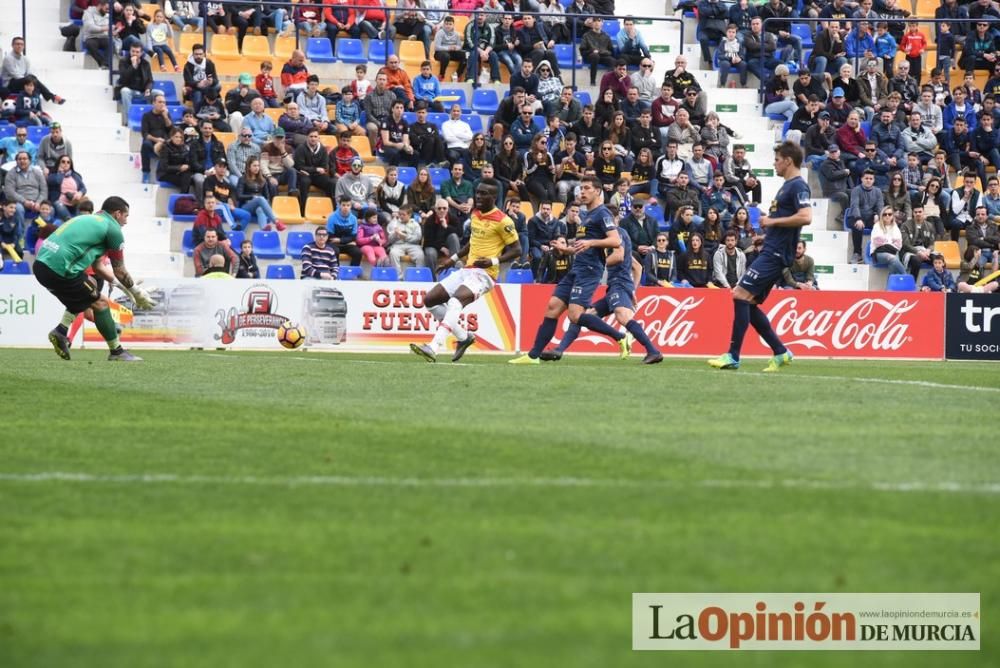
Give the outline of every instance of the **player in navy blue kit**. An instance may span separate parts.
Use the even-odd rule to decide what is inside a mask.
[[[600,319],[613,312],[618,322],[625,326],[627,332],[643,345],[647,352],[642,364],[655,364],[663,361],[663,355],[647,337],[641,325],[633,319],[635,305],[634,300],[635,286],[642,273],[642,265],[633,257],[631,241],[628,235],[620,235],[622,245],[607,258],[607,290],[605,296],[593,304],[592,308]],[[564,335],[558,347],[552,350],[543,350],[539,358],[544,361],[557,361],[578,336],[581,330],[580,324],[571,324]]]
[[[738,369],[740,364],[740,352],[747,327],[751,325],[775,353],[764,372],[775,372],[792,361],[792,355],[781,342],[759,305],[764,302],[773,286],[781,280],[784,269],[791,266],[802,227],[810,224],[812,216],[810,187],[800,175],[803,153],[797,145],[786,141],[775,150],[775,173],[786,179],[772,203],[767,216],[761,218],[760,224],[766,231],[763,249],[733,290],[734,318],[729,352],[708,361],[709,365],[718,369]]]
[[[573,266],[558,284],[547,306],[544,319],[538,329],[533,348],[526,354],[508,361],[512,364],[538,364],[540,354],[556,332],[558,318],[566,310],[571,322],[605,335],[619,342],[623,357],[628,355],[628,344],[624,334],[616,330],[592,313],[585,312],[590,305],[593,294],[600,283],[604,272],[607,255],[621,245],[621,237],[610,212],[604,205],[603,186],[595,176],[586,176],[581,179],[579,200],[587,210],[577,227],[576,239],[568,250],[575,255]]]

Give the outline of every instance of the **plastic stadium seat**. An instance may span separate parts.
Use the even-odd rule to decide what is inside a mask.
[[[791,23],[791,34],[801,38],[803,48],[812,47],[813,45],[813,32],[811,28],[808,24],[798,23]]]
[[[435,190],[440,190],[440,185],[450,177],[450,173],[448,169],[442,168],[429,168],[429,173]]]
[[[404,272],[404,281],[413,282],[433,282],[433,275],[429,267],[407,267]]]
[[[308,43],[307,57],[315,62],[326,63],[337,61],[356,64],[367,63],[367,59],[364,53],[361,39],[341,38],[336,40],[337,51],[335,60],[329,40],[325,38],[309,38]]]
[[[236,35],[222,34],[213,35],[210,43],[208,55],[212,61],[225,60],[238,60],[241,56],[239,52],[237,39]]]
[[[183,231],[182,244],[182,251],[190,258],[193,254],[194,245],[193,242],[193,229],[187,229]]]
[[[172,220],[176,222],[193,222],[196,216],[193,214],[175,214],[174,212],[178,199],[185,198],[193,200],[195,198],[191,195],[171,194],[168,200],[167,210]]]
[[[887,289],[889,291],[894,291],[911,292],[916,290],[916,282],[913,276],[909,274],[896,274],[888,276]]]
[[[371,274],[371,281],[379,281],[394,282],[399,280],[399,276],[395,267],[373,267]]]
[[[257,58],[263,60],[270,59],[272,56],[267,36],[246,35],[244,39],[242,53],[244,57],[251,58]]]
[[[239,253],[240,249],[245,238],[245,233],[242,231],[232,231],[227,234],[227,238],[230,243],[231,247],[235,252]]]
[[[767,118],[772,121],[779,122],[783,122],[789,119],[783,114],[781,113],[771,113],[767,114]]]
[[[436,126],[440,130],[441,126],[445,121],[449,120],[449,115],[446,113],[432,112],[428,114],[427,120],[429,124]]]
[[[605,19],[603,25],[604,31],[611,39],[613,43],[616,41],[617,34],[620,32],[621,26],[617,19]]]
[[[592,99],[590,93],[587,91],[581,90],[577,90],[573,96],[580,102],[581,106],[584,106],[588,104],[592,104]]]
[[[385,63],[387,56],[395,54],[394,42],[388,42],[388,53],[386,53],[386,48],[387,42],[384,40],[369,40],[368,61],[381,65]]]
[[[418,65],[426,59],[425,56],[423,43],[419,40],[409,41],[400,41],[399,50],[399,55],[401,64],[406,65]]]
[[[659,225],[664,222],[664,215],[663,208],[658,204],[650,204],[645,207],[646,215],[649,216]]]
[[[272,203],[272,207],[277,218],[284,223],[289,224],[300,224],[306,222],[306,218],[302,215],[298,198],[290,196],[274,196]]]
[[[552,206],[552,216],[556,218],[561,218],[565,208],[565,204],[561,202],[553,202],[551,206]]]
[[[475,133],[484,131],[484,126],[482,118],[478,113],[474,113],[470,114],[463,114],[461,119],[469,124],[474,134]]]
[[[279,36],[275,38],[273,50],[273,54],[276,61],[283,63],[290,59],[292,53],[296,47],[296,37],[292,35],[290,36]]]
[[[871,135],[872,126],[871,122],[865,121],[861,121],[860,127],[866,139],[870,137]]]
[[[362,269],[360,266],[342,265],[339,267],[338,280],[356,280],[360,278],[362,273]]]
[[[183,105],[167,105],[166,109],[172,122],[176,123],[180,123],[183,117],[183,114],[189,109]]]
[[[417,118],[415,112],[411,112],[403,111],[403,118],[407,123],[411,125],[416,122]]]
[[[278,279],[280,280],[295,279],[295,274],[293,266],[289,264],[274,264],[268,266],[266,272],[266,279]]]
[[[959,243],[955,241],[937,241],[934,245],[934,251],[943,255],[946,263],[946,268],[951,269],[959,269],[961,266],[961,257]]]
[[[440,91],[440,96],[456,96],[459,98],[453,101],[443,102],[445,109],[450,111],[453,104],[459,104],[463,112],[466,113],[470,111],[468,100],[465,89],[449,87],[447,88],[442,87]]]
[[[314,238],[313,232],[296,231],[289,232],[286,238],[286,255],[294,259],[300,259],[303,247],[308,243],[312,242]]]
[[[747,207],[748,215],[751,226],[755,229],[759,229],[760,225],[759,220],[760,222],[761,214],[760,209],[754,206],[752,207]]]
[[[141,130],[141,120],[143,115],[152,108],[152,105],[146,104],[132,104],[129,110],[129,114],[127,120],[129,129],[137,132]]]
[[[556,44],[554,50],[557,57],[557,63],[560,69],[571,69],[582,66],[582,60],[577,58],[575,45],[569,44]]]
[[[791,121],[787,120],[786,120],[782,127],[782,131],[781,135],[783,139],[786,137],[791,125]]]
[[[362,173],[372,176],[377,177],[379,181],[384,180],[386,175],[386,167],[382,165],[370,164],[363,167]]]
[[[276,108],[265,108],[264,112],[275,124],[277,126],[281,116],[285,111],[283,107]]]
[[[180,32],[178,46],[177,50],[178,62],[182,62],[190,55],[195,44],[203,43],[203,36],[201,32]],[[180,57],[183,53],[183,58]]]
[[[402,183],[406,188],[416,179],[417,171],[415,168],[406,166],[399,166],[397,175],[398,181]]]
[[[449,267],[439,272],[438,277],[438,282],[443,281],[446,277],[455,272],[459,270],[455,267]]]
[[[329,216],[334,210],[333,204],[330,198],[326,196],[316,196],[307,198],[304,216],[306,222],[317,224],[324,224]]]
[[[26,261],[15,262],[12,260],[8,259],[3,262],[2,272],[5,274],[22,275],[30,275],[31,271],[30,264]]]
[[[497,110],[500,103],[499,97],[496,90],[479,88],[474,91],[472,97],[472,110],[478,113],[490,115],[494,114]]]
[[[0,138],[8,137],[14,137],[16,133],[16,125],[9,123],[4,122],[0,124]]]
[[[520,213],[524,215],[526,220],[531,219],[534,215],[534,210],[531,201],[521,201],[519,211],[520,209]]]
[[[158,91],[163,94],[168,105],[177,105],[181,103],[175,83],[169,80],[154,80],[151,91]]]
[[[236,77],[243,73],[247,73],[254,75],[259,71],[260,59],[240,58],[237,59],[226,59],[215,61],[217,73],[220,77]]]
[[[352,136],[350,141],[351,147],[357,151],[363,162],[368,163],[374,162],[375,158],[371,151],[371,146],[367,136]]]
[[[533,275],[531,269],[510,269],[507,273],[504,282],[511,284],[529,284],[533,283]]]
[[[257,257],[263,259],[284,259],[285,254],[281,246],[280,238],[277,232],[258,231],[254,232],[252,239],[253,245],[253,250]]]
[[[236,140],[235,133],[231,132],[225,132],[215,131],[214,135],[223,145],[227,150],[231,143],[232,143]]]

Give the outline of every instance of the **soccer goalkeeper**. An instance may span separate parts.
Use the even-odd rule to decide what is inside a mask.
[[[59,325],[49,333],[49,340],[60,357],[70,360],[68,330],[79,313],[93,308],[95,326],[110,348],[109,361],[141,361],[141,358],[132,354],[120,345],[115,323],[105,297],[101,294],[97,280],[86,273],[87,268],[100,262],[103,255],[107,254],[115,278],[121,287],[131,294],[136,305],[141,308],[150,308],[154,305],[146,291],[136,286],[124,264],[122,227],[128,222],[129,205],[123,198],[113,196],[105,200],[100,211],[90,215],[77,216],[64,223],[43,242],[33,266],[35,278],[67,308]]]

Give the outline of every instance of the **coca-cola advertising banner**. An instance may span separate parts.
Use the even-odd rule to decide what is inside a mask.
[[[785,344],[796,356],[826,358],[888,358],[941,359],[944,351],[944,295],[927,293],[870,292],[774,291],[762,307]],[[728,350],[733,314],[732,298],[729,290],[641,288],[637,296],[636,316],[651,339],[665,354],[707,356],[717,355]],[[553,287],[532,285],[522,288],[521,349],[530,349]],[[583,330],[569,352],[610,353],[618,350],[607,337]],[[771,351],[751,327],[745,339],[743,353],[747,355],[771,355]],[[560,320],[553,347],[569,324],[564,313]],[[610,315],[606,321],[620,328]]]
[[[948,294],[947,299],[946,330],[946,358],[961,360],[1000,360],[1000,294]]]

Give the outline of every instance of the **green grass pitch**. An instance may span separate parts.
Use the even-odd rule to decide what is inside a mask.
[[[1000,473],[995,432],[1000,380],[998,365],[799,361],[773,377],[761,373],[762,360],[746,360],[740,372],[713,372],[700,360],[668,360],[658,366],[576,356],[538,367],[507,366],[505,357],[468,354],[463,365],[427,364],[413,356],[288,353],[142,352],[144,364],[108,364],[99,350],[78,351],[68,364],[49,351],[0,352],[0,398],[4,407],[0,468],[0,667],[338,666],[379,667],[884,666],[998,666],[997,619],[1000,614]],[[632,653],[630,594],[640,592],[982,592],[982,651],[978,653],[844,652]]]

